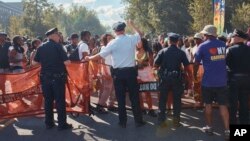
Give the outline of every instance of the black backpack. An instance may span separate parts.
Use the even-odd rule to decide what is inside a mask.
[[[69,60],[72,61],[80,61],[79,57],[78,46],[69,56]]]

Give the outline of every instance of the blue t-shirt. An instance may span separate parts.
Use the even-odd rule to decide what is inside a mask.
[[[204,73],[202,81],[202,86],[209,87],[222,87],[227,85],[227,80],[226,61],[226,44],[223,42],[216,39],[212,39],[206,41],[199,46],[198,49],[197,53],[195,55],[195,60],[200,63],[201,61],[203,62],[204,72]]]

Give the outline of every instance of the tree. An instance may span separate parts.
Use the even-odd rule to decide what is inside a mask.
[[[8,34],[11,38],[12,37],[15,35],[27,35],[25,34],[29,32],[28,30],[24,28],[22,24],[23,24],[22,18],[19,16],[13,16],[11,17],[10,17],[9,21],[10,25],[8,27]]]
[[[105,27],[101,25],[101,24],[94,11],[88,11],[86,7],[80,6],[72,5],[68,12],[64,12],[60,17],[60,23],[64,28],[66,32],[66,33],[70,34],[74,32],[79,32],[84,30],[88,30],[89,31],[93,34],[101,34],[105,33]]]
[[[47,0],[23,0],[24,9],[24,13],[23,17],[24,27],[30,30],[31,31],[31,36],[43,35],[44,33],[48,28],[44,23],[44,10],[49,9],[53,9],[55,8],[54,5],[50,4]]]
[[[247,2],[248,2],[249,4],[250,0],[226,0],[225,3],[225,30],[230,31],[232,31],[234,27],[233,28],[232,22],[232,18],[235,13],[236,8],[242,5],[242,3]]]
[[[239,6],[235,9],[235,13],[232,17],[232,23],[233,27],[234,27],[238,29],[242,29],[240,30],[246,31],[248,27],[249,29],[250,25],[250,3],[243,3],[243,4]]]
[[[198,32],[202,30],[204,26],[209,24],[213,24],[213,16],[212,1],[210,0],[194,0],[190,2],[189,7],[189,12],[192,17],[192,21],[190,21],[191,32]]]
[[[188,24],[187,24],[191,19],[191,17],[188,12],[188,6],[189,0],[179,0],[178,2],[170,0],[156,0],[158,1],[146,0],[142,1],[138,0],[123,0],[124,2],[128,4],[125,17],[128,19],[129,18],[133,19],[142,27],[145,32],[152,33],[156,33],[158,34],[162,32],[175,32],[183,34],[186,34],[188,31]]]

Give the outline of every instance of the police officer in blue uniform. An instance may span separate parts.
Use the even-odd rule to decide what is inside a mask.
[[[6,41],[7,34],[3,32],[0,32],[0,73],[8,73],[9,71],[10,66],[9,63],[9,59],[8,54],[9,48],[11,45],[11,43]]]
[[[229,86],[230,90],[229,97],[230,106],[229,104],[230,114],[230,124],[238,124],[237,119],[237,110],[239,109],[239,124],[249,124],[249,105],[250,83],[250,62],[249,64],[250,56],[250,48],[244,42],[248,39],[248,35],[242,31],[236,29],[233,34],[232,41],[234,45],[228,48],[228,50],[226,60],[227,65],[229,69]],[[238,106],[239,103],[239,107]]]
[[[119,124],[121,128],[126,128],[127,118],[126,109],[125,104],[126,106],[126,90],[128,90],[132,108],[133,113],[136,127],[139,127],[145,125],[145,122],[143,121],[139,98],[139,86],[137,82],[137,69],[135,66],[135,52],[137,43],[139,43],[141,39],[141,33],[139,29],[135,27],[133,22],[129,21],[128,23],[134,30],[137,33],[133,35],[126,35],[125,30],[126,24],[122,22],[118,22],[113,25],[113,29],[117,37],[111,41],[101,52],[93,56],[89,57],[89,56],[85,57],[85,60],[95,60],[99,59],[104,58],[109,55],[111,55],[112,61],[112,67],[111,76],[112,74],[114,84],[116,97],[118,101]]]
[[[168,42],[170,46],[167,48],[162,49],[157,55],[154,61],[154,66],[156,69],[160,68],[158,73],[159,75],[159,88],[160,92],[159,103],[159,110],[158,121],[160,126],[164,126],[165,125],[166,115],[165,113],[166,109],[166,103],[169,91],[172,90],[173,92],[173,115],[174,113],[173,123],[175,127],[179,127],[181,125],[180,123],[181,101],[181,96],[184,92],[182,77],[182,72],[181,70],[182,64],[188,73],[190,80],[192,79],[191,66],[190,68],[189,62],[185,53],[185,52],[178,48],[177,45],[179,37],[179,35],[174,33],[169,33],[168,36],[169,39]]]
[[[45,102],[45,120],[46,128],[49,129],[53,128],[55,126],[53,112],[54,99],[56,102],[56,107],[58,115],[58,130],[61,130],[68,129],[72,128],[72,125],[67,123],[66,120],[66,113],[65,90],[65,85],[67,78],[67,73],[66,69],[65,64],[69,62],[66,53],[63,49],[59,42],[60,38],[58,34],[58,29],[56,28],[52,28],[54,29],[51,29],[45,33],[48,39],[48,41],[42,44],[37,50],[34,60],[35,61],[41,64],[41,70],[40,79]]]

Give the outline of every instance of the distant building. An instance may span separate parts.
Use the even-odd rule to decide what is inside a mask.
[[[11,16],[15,16],[22,15],[23,11],[23,6],[22,2],[4,2],[0,1],[0,24],[2,24],[3,28],[6,29],[8,25],[9,19]]]

